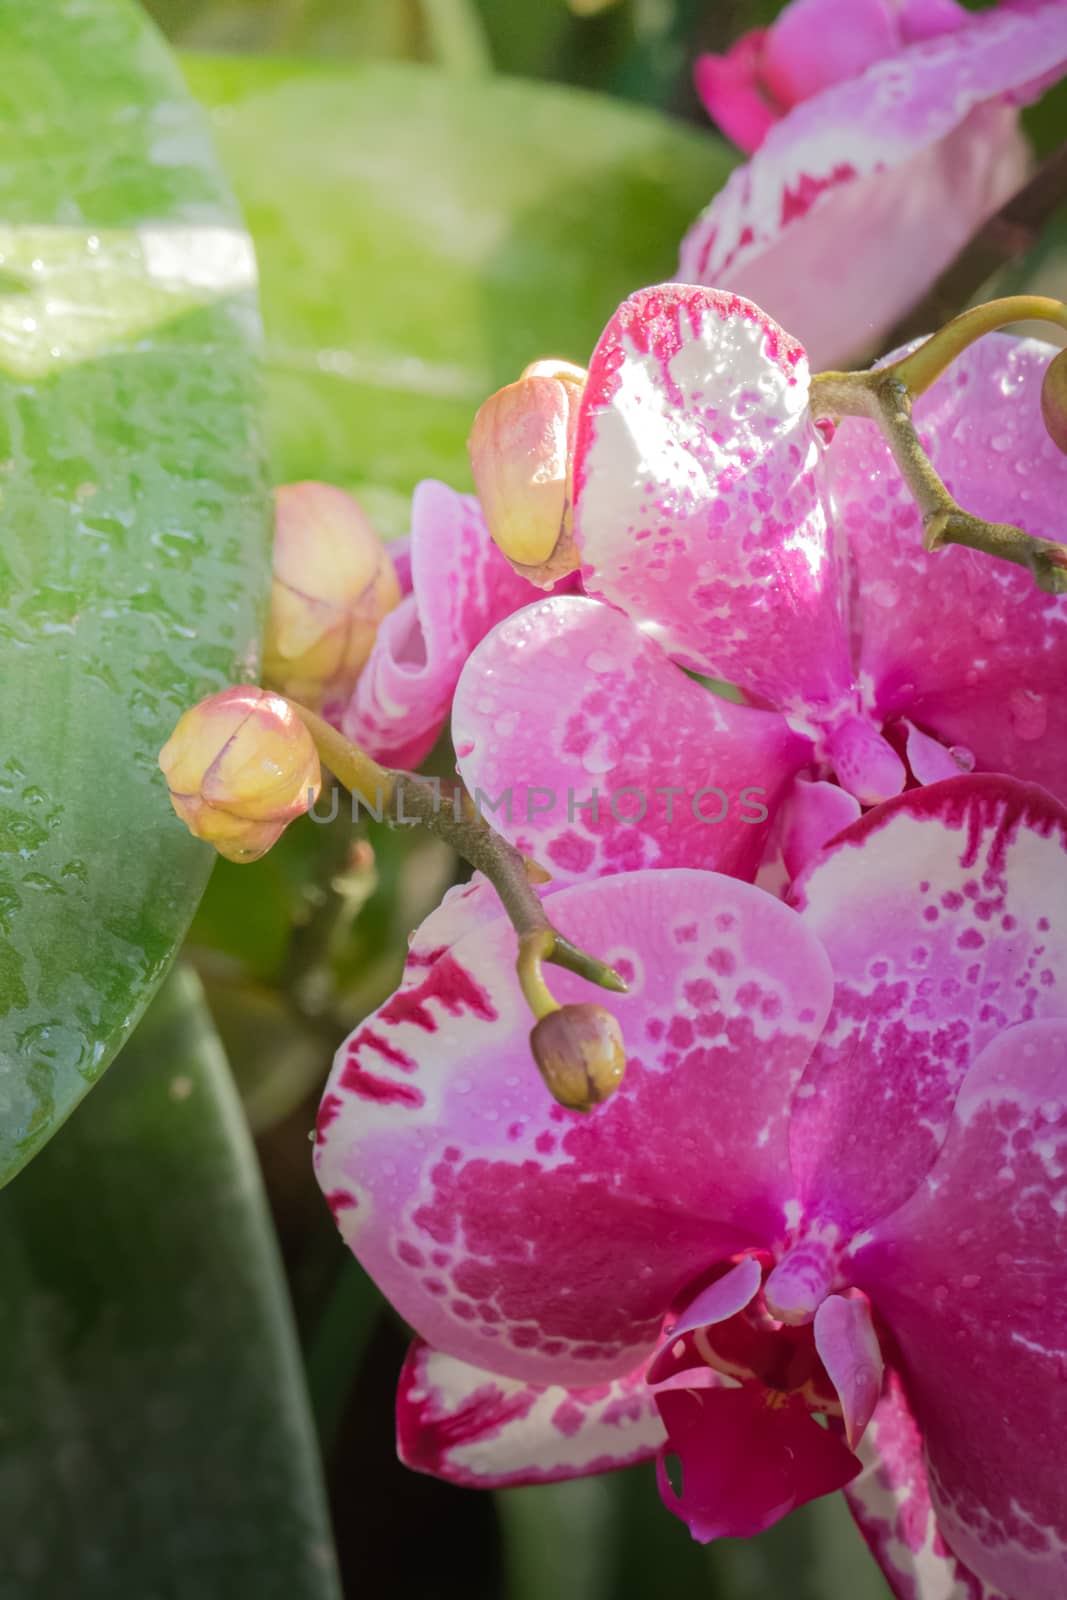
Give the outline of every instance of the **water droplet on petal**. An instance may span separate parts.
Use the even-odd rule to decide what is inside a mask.
[[[893,609],[899,603],[900,595],[899,585],[889,580],[879,580],[870,584],[864,591],[866,597],[875,605],[883,609]]]
[[[1046,697],[1037,691],[1026,689],[1014,689],[1008,699],[1012,729],[1018,738],[1025,741],[1035,741],[1046,733],[1048,715]]]

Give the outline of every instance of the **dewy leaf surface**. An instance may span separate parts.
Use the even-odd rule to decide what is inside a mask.
[[[269,508],[263,460],[253,253],[201,117],[156,30],[128,0],[0,0],[0,417],[0,1182],[6,1181],[47,1140],[107,1065],[161,978],[194,909],[212,859],[171,813],[155,755],[182,708],[206,692],[253,672],[268,572]]]

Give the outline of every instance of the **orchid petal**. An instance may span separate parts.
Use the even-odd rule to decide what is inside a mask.
[[[872,64],[896,52],[899,42],[894,15],[882,0],[796,0],[784,7],[769,32],[763,55],[763,69],[768,88],[779,102],[791,107],[833,85],[854,78]]]
[[[750,1255],[744,1257],[719,1278],[697,1294],[687,1305],[676,1321],[672,1322],[669,1331],[669,1339],[677,1338],[687,1332],[723,1321],[743,1310],[759,1291],[762,1279],[762,1268],[757,1257]]]
[[[814,1319],[814,1335],[816,1350],[841,1401],[847,1444],[855,1450],[875,1410],[881,1390],[884,1366],[878,1339],[872,1321],[868,1303],[863,1299],[831,1295],[819,1306]]]
[[[621,613],[595,600],[567,595],[542,601],[504,620],[474,652],[459,681],[453,715],[453,738],[464,785],[485,805],[492,824],[559,878],[570,879],[653,866],[696,865],[751,879],[759,864],[771,814],[792,773],[810,757],[811,744],[790,731],[779,715],[733,704],[693,682]]]
[[[594,350],[580,414],[576,449],[574,525],[585,589],[620,607],[682,665],[730,682],[786,711],[814,702],[836,704],[851,683],[836,557],[822,491],[822,442],[807,406],[808,370],[804,350],[757,307],[737,297],[675,283],[641,291],[622,304]]]
[[[785,801],[782,825],[782,850],[786,869],[791,877],[797,876],[836,835],[860,817],[861,811],[859,800],[838,785],[823,781],[813,782],[798,778]]]
[[[762,1280],[762,1270],[758,1257],[747,1255],[697,1294],[664,1331],[664,1342],[648,1368],[648,1383],[655,1384],[675,1369],[680,1352],[675,1345],[688,1333],[729,1319],[745,1308],[759,1291]]]
[[[922,1187],[895,1213],[882,1219],[853,1258],[853,1278],[873,1299],[895,1336],[909,1402],[923,1434],[937,1519],[950,1548],[984,1581],[1024,1600],[1058,1600],[1067,1590],[1067,1509],[1062,1488],[1062,1442],[1067,1426],[1067,1275],[1067,1018],[1030,1021],[1002,1031],[982,1053],[962,1083],[948,1139]]]
[[[905,745],[908,765],[916,781],[922,786],[961,775],[961,763],[941,742],[924,733],[913,724],[905,721]]]
[[[973,18],[953,32],[920,42],[801,103],[773,128],[749,162],[734,173],[683,241],[678,277],[746,294],[803,339],[817,368],[835,365],[878,339],[916,301],[978,228],[1025,180],[1026,148],[1006,97],[1025,98],[1040,91],[1040,77],[1067,63],[1067,8],[1054,0],[1039,7],[1004,6]]]
[[[407,1466],[468,1487],[490,1488],[557,1481],[626,1466],[653,1456],[666,1434],[641,1369],[613,1381],[583,1388],[537,1387],[476,1368],[416,1341],[410,1349],[400,1379],[397,1400],[398,1454]]]
[[[629,983],[628,994],[609,997],[625,1038],[628,1062],[621,1088],[587,1117],[554,1104],[534,1069],[527,1040],[531,1024],[514,971],[516,936],[502,918],[463,938],[356,1029],[338,1055],[323,1103],[316,1168],[347,1242],[406,1320],[434,1346],[470,1363],[538,1383],[584,1384],[625,1374],[650,1354],[674,1298],[713,1263],[783,1234],[789,1196],[787,1106],[829,1008],[831,977],[825,954],[794,912],[751,886],[713,874],[669,868],[608,878],[561,889],[550,897],[553,921],[569,939],[615,965]],[[569,972],[551,969],[552,988],[563,1003],[591,1000],[598,992]]]
[[[657,1461],[658,1482],[665,1506],[686,1523],[695,1539],[705,1543],[722,1536],[747,1537],[760,1533],[799,1506],[842,1487],[862,1469],[838,1435],[819,1425],[799,1397],[780,1395],[753,1383],[739,1387],[659,1388],[655,1396],[669,1437]],[[680,1462],[682,1483],[679,1495],[670,1482],[668,1464],[672,1455]]]
[[[931,1502],[921,1435],[909,1410],[898,1377],[890,1371],[884,1392],[857,1452],[865,1470],[844,1489],[854,1519],[898,1600],[1005,1600],[1000,1591],[986,1585],[960,1563],[944,1543]]]
[[[764,29],[755,29],[745,34],[723,55],[707,53],[699,57],[694,65],[694,79],[696,90],[708,113],[726,136],[744,152],[749,153],[757,148],[781,114],[781,110],[771,104],[760,82],[761,51],[768,32]]]
[[[383,621],[368,660],[339,719],[343,734],[384,764],[405,768],[415,767],[428,753],[444,724],[462,665],[474,646],[496,622],[534,597],[539,592],[516,572],[491,541],[475,497],[459,495],[440,482],[426,481],[417,486],[412,503],[411,564],[412,591]]]
[[[860,673],[873,684],[878,715],[884,719],[903,714],[947,746],[963,746],[982,768],[1040,783],[1067,801],[1067,702],[1060,688],[1067,679],[1067,597],[1041,594],[1027,571],[959,546],[928,554],[923,550],[921,518],[878,431],[870,422],[843,421],[826,456],[837,519],[847,536],[853,573],[852,609],[860,639]],[[1067,498],[1067,461],[1048,437],[1040,411],[1041,382],[1053,349],[1037,341],[992,335],[971,346],[915,406],[915,417],[936,469],[967,509],[992,521],[1010,522],[1041,538],[1064,539],[1063,507]]]
[[[958,1087],[977,1054],[1001,1029],[1030,1018],[1067,1012],[1067,812],[1042,790],[996,777],[960,777],[899,796],[846,829],[793,887],[806,924],[821,940],[835,967],[835,1005],[794,1106],[791,1146],[793,1169],[809,1212],[851,1230],[899,1204],[923,1180],[945,1136]]]

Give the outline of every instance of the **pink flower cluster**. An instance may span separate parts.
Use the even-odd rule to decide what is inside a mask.
[[[663,1501],[701,1539],[758,1532],[810,1498],[841,1488],[900,1600],[1058,1600],[1067,1590],[1067,1506],[1058,1469],[1067,1391],[1067,599],[1038,593],[1027,573],[961,547],[926,555],[919,515],[874,424],[850,419],[834,429],[812,413],[807,349],[734,287],[742,284],[826,352],[887,325],[1023,175],[1016,109],[1067,56],[1067,6],[1029,1],[975,17],[941,1],[834,0],[795,0],[776,25],[699,72],[711,111],[755,155],[718,197],[682,249],[694,282],[645,289],[620,306],[594,351],[578,414],[571,514],[581,569],[545,596],[492,546],[476,501],[427,483],[416,494],[406,598],[386,619],[340,723],[348,735],[395,765],[420,761],[450,712],[458,768],[470,792],[511,798],[492,822],[554,875],[541,891],[555,926],[621,972],[629,992],[610,1001],[627,1041],[623,1085],[589,1116],[556,1105],[532,1068],[513,929],[482,879],[452,893],[414,936],[401,988],[341,1046],[319,1114],[316,1171],[345,1239],[418,1335],[399,1384],[398,1444],[410,1465],[473,1486],[545,1482],[657,1457]],[[1041,423],[1040,388],[1050,349],[997,334],[972,347],[915,406],[921,440],[946,485],[975,514],[1062,539],[1067,467]],[[683,795],[679,806],[530,805],[531,794],[589,795]],[[687,801],[713,785],[729,802],[712,828]],[[588,983],[562,972],[552,982],[563,1003],[590,999]],[[879,276],[888,236],[915,271]]]

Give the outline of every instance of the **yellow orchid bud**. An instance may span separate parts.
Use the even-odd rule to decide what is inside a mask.
[[[255,686],[232,687],[204,699],[182,715],[159,757],[175,811],[194,835],[214,845],[221,855],[237,862],[248,862],[266,853],[293,819],[309,810],[322,784],[319,759],[310,733],[286,699]]]
[[[346,699],[367,659],[383,617],[400,601],[400,589],[393,563],[358,502],[346,492],[328,484],[309,481],[280,486],[275,492],[275,530],[271,611],[265,640],[263,667],[265,682],[314,710],[327,699]]]
[[[1067,453],[1067,349],[1063,349],[1053,358],[1045,371],[1041,392],[1041,406],[1043,418],[1048,434],[1061,452]]]
[[[571,1109],[587,1111],[610,1096],[621,1082],[626,1065],[622,1033],[616,1018],[604,1007],[594,1003],[565,1005],[542,1016],[531,1031],[530,1041],[535,1060],[547,1087],[558,1102]]]
[[[491,536],[516,569],[533,582],[546,588],[579,565],[571,533],[572,468],[579,406],[586,372],[562,361],[546,360],[528,365],[518,381],[496,392],[482,405],[475,418],[468,445],[476,488]]]

